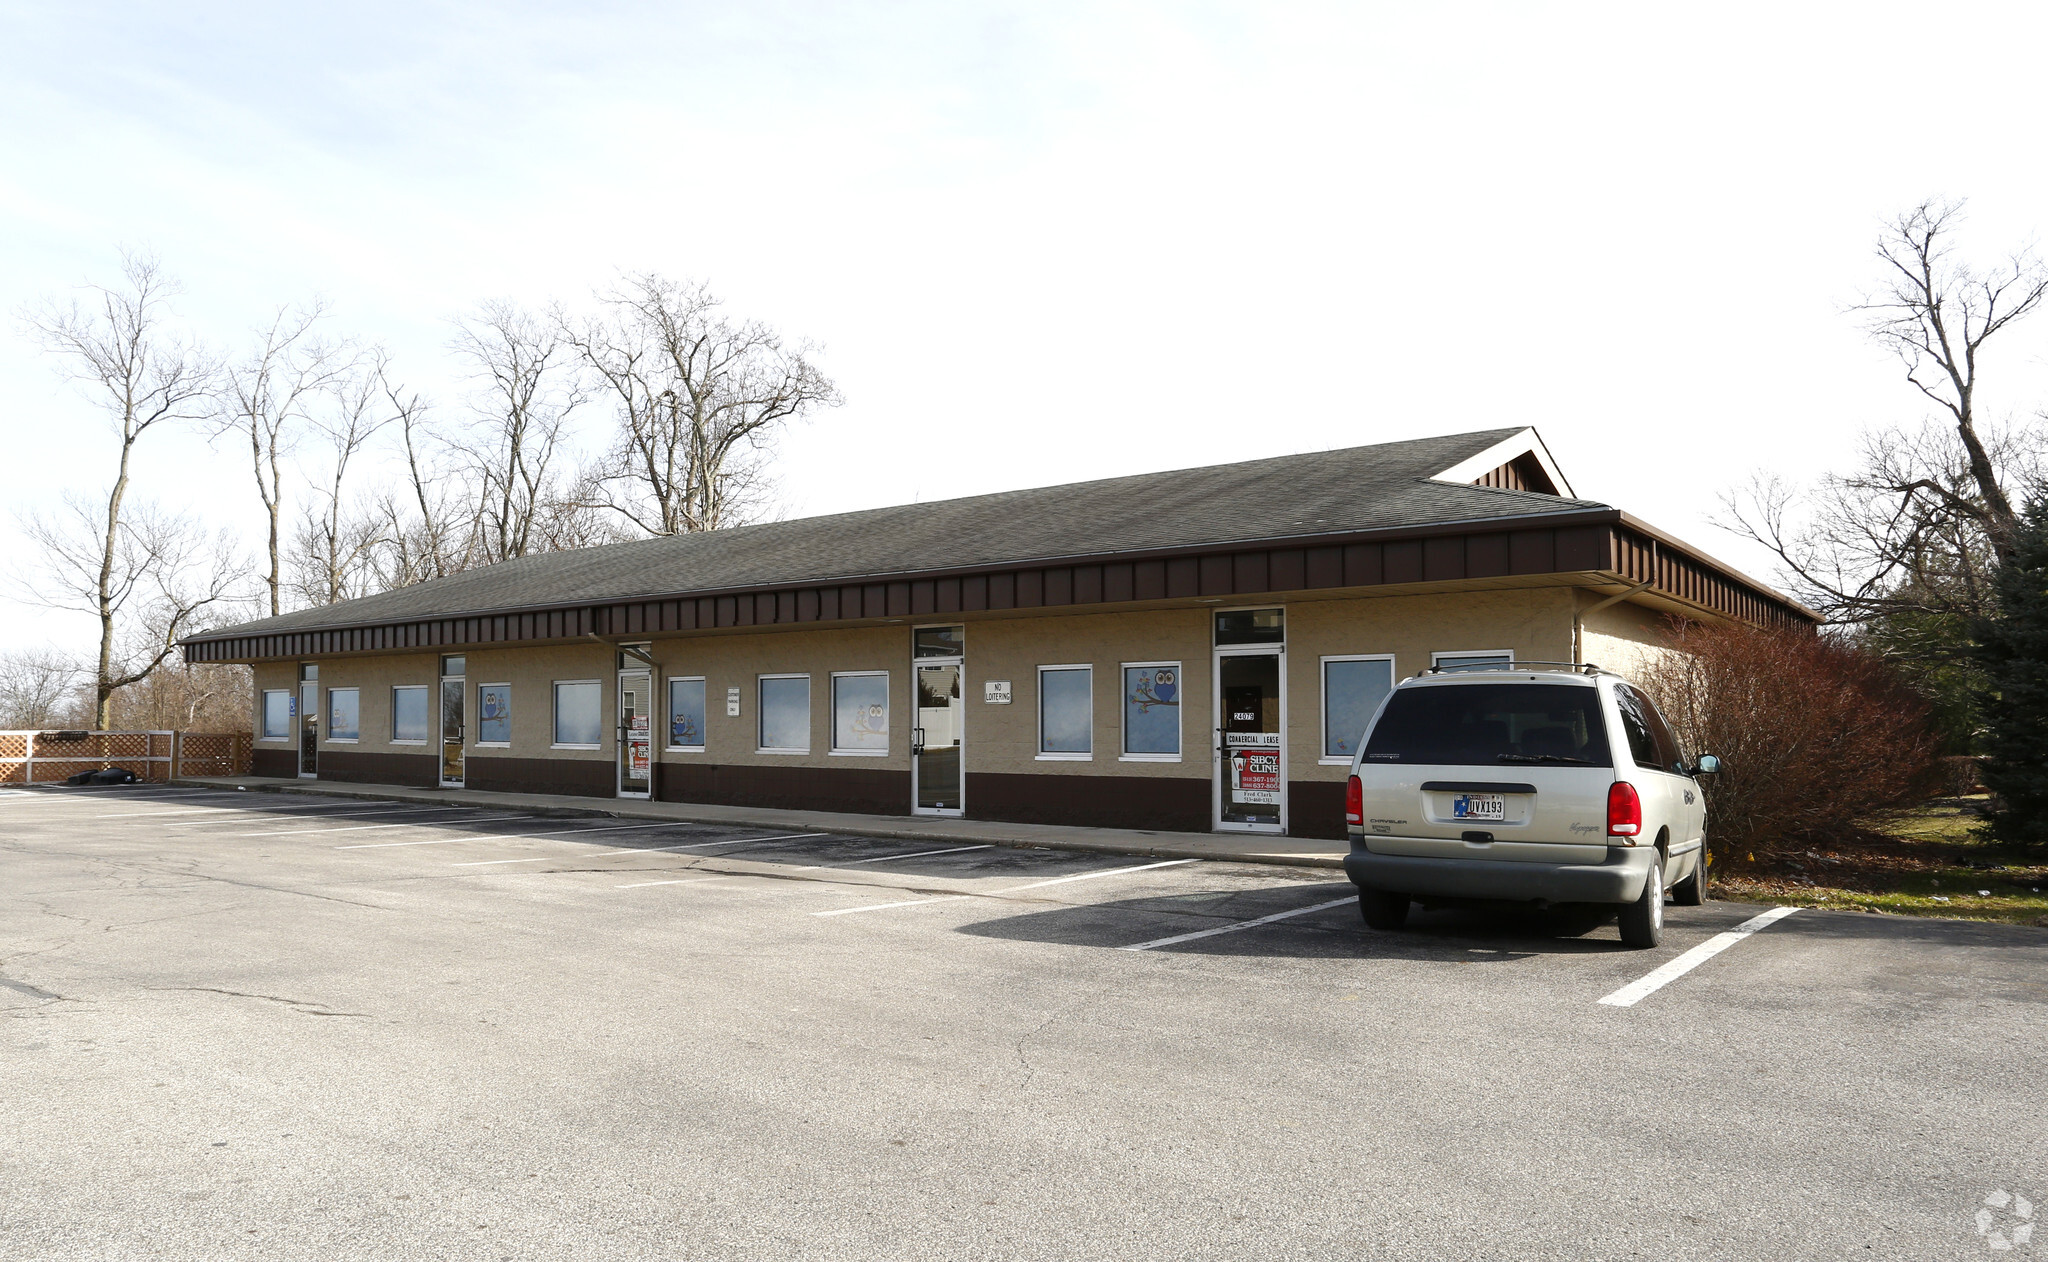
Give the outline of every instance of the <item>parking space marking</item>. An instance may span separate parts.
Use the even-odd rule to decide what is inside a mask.
[[[1197,862],[1197,859],[1179,859],[1054,878],[993,891],[992,894],[1000,896],[1053,885],[1083,880],[1120,875],[1142,871]]]
[[[477,841],[515,839],[531,835],[527,834],[472,834],[463,836],[417,841],[382,843],[357,843],[333,847],[338,850],[370,848],[392,848],[427,845],[456,844]],[[474,819],[444,821],[435,826],[445,828],[466,827],[476,823],[515,819],[532,819],[525,813],[499,816],[486,816]]]
[[[1621,1007],[1632,1006],[1645,997],[1767,926],[1794,913],[1800,908],[1787,906],[1774,908],[1700,944],[1641,978],[1599,999],[1598,1004]]]
[[[1129,951],[1142,951],[1249,929],[1282,920],[1356,903],[1356,895],[1352,895],[1313,905],[1202,930],[1185,933],[1118,948]]]
[[[810,913],[815,916],[828,917],[934,903],[941,901],[951,901],[971,897],[971,895],[961,894],[911,900],[875,905],[869,905]]]
[[[888,855],[834,864],[820,864],[788,869],[795,872],[866,865],[896,860],[959,853],[994,848],[996,843],[984,844]]]
[[[261,817],[303,811],[331,810],[335,804],[331,802],[314,802],[310,803],[252,806],[221,804],[208,804],[210,813],[190,819],[167,822],[162,827],[182,827],[217,821],[224,817],[222,812],[233,811]],[[466,807],[445,807],[441,808],[424,808],[435,810],[478,809]],[[317,816],[309,818],[326,818],[326,816]]]
[[[437,823],[450,825],[467,822],[458,820],[436,821],[403,820],[374,825],[353,825],[331,828],[311,828],[232,834],[238,838],[254,838],[387,829],[409,827],[416,822],[422,822],[429,827]],[[414,814],[441,813],[432,811],[419,811]],[[441,811],[467,809],[463,808],[441,808]]]

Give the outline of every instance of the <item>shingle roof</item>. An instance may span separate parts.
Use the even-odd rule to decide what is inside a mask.
[[[1436,474],[1522,431],[1506,428],[783,521],[520,558],[397,590],[204,633],[191,641],[795,583],[832,581],[1103,554],[1605,508],[1593,501],[1430,480]]]

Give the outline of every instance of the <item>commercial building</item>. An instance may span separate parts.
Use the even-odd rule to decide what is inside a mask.
[[[408,588],[193,636],[182,643],[189,660],[253,664],[257,775],[1108,826],[1341,836],[1344,770],[1365,722],[1394,681],[1423,670],[1496,660],[1591,661],[1625,670],[1658,647],[1670,617],[1810,623],[1812,612],[1612,506],[1578,499],[1533,429],[1502,429],[781,522],[519,559]]]

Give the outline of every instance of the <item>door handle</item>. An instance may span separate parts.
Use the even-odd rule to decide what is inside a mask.
[[[911,755],[920,756],[925,750],[925,730],[921,727],[913,727],[911,734]]]

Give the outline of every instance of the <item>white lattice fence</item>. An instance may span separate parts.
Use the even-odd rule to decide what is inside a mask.
[[[204,776],[244,774],[248,771],[250,736],[242,733],[185,733],[170,731],[0,731],[0,784],[58,783],[80,772],[122,767],[143,780],[161,782],[187,775]]]

